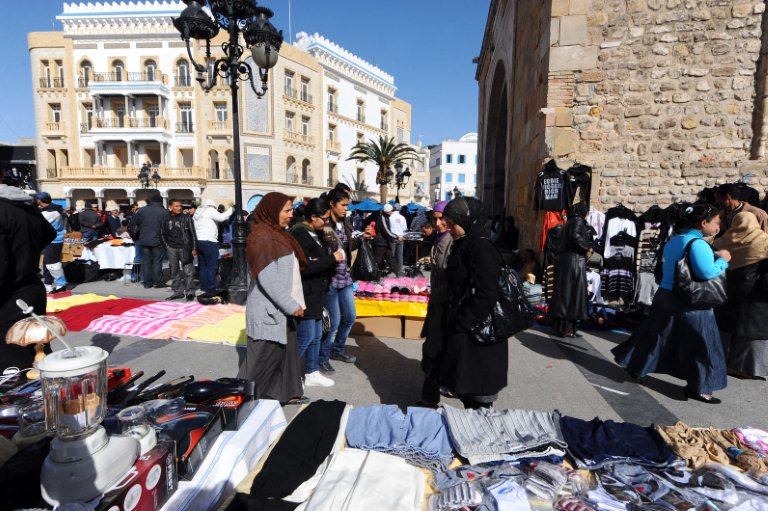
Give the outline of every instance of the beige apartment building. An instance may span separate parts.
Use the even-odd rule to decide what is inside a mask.
[[[164,198],[212,199],[221,204],[234,200],[232,101],[229,83],[220,77],[212,91],[205,93],[196,79],[209,80],[207,72],[199,77],[180,37],[170,21],[186,7],[181,1],[161,1],[64,4],[64,11],[57,19],[63,24],[63,32],[29,33],[29,46],[33,78],[39,188],[75,204],[77,200],[95,199],[102,203],[112,199],[123,205],[143,198],[157,189]],[[243,206],[250,210],[269,191],[280,191],[296,199],[316,197],[340,178],[358,190],[359,199],[375,192],[375,166],[346,162],[363,171],[353,177],[338,171],[348,152],[328,129],[339,124],[338,113],[328,111],[326,77],[333,64],[319,61],[313,54],[285,43],[276,67],[270,70],[267,95],[258,99],[247,82],[241,82],[239,99]],[[353,91],[333,98],[337,105],[358,104],[366,94],[382,95],[365,76],[371,69],[361,58],[349,59],[331,68],[335,79],[355,81]],[[394,136],[410,131],[410,105],[390,95],[388,99],[395,105],[385,123],[374,114],[354,120],[366,139],[378,133]],[[137,176],[143,164],[150,163],[161,179],[144,190]],[[213,58],[220,58],[223,34],[210,44]],[[194,44],[192,55],[196,62],[204,62],[205,47]],[[415,196],[410,188],[406,194],[409,200]]]

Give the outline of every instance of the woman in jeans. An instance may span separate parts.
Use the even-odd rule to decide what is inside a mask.
[[[322,311],[323,301],[337,264],[344,261],[345,255],[340,248],[330,255],[318,234],[322,235],[323,228],[327,225],[330,219],[330,206],[325,199],[316,198],[295,208],[294,213],[301,220],[290,229],[290,233],[297,239],[307,260],[307,265],[301,275],[306,308],[303,317],[297,320],[297,340],[299,357],[305,356],[304,380],[305,386],[317,386],[330,387],[335,382],[319,373],[319,357],[322,334]]]
[[[352,238],[352,227],[346,217],[350,196],[345,190],[338,187],[320,197],[327,200],[330,205],[330,222],[324,231],[324,242],[335,251],[343,249],[345,259],[338,263],[329,288],[325,296],[324,304],[330,316],[331,323],[329,332],[323,340],[320,351],[320,371],[325,374],[331,374],[335,372],[329,361],[331,359],[347,363],[355,363],[356,357],[345,353],[346,341],[356,318],[353,283],[349,264],[351,252],[358,249],[361,243],[360,238]],[[363,235],[367,238],[371,235],[367,232]]]
[[[676,264],[684,255],[685,248],[690,242],[689,257],[690,265],[695,276],[700,279],[713,279],[725,272],[731,257],[728,250],[714,251],[704,238],[716,235],[720,228],[720,218],[716,209],[708,204],[686,206],[682,211],[681,217],[675,224],[675,231],[681,233],[668,240],[663,252],[663,274],[659,289],[654,297],[649,317],[633,334],[629,339],[612,350],[617,363],[626,369],[629,375],[637,381],[649,373],[660,373],[686,380],[685,397],[706,403],[717,404],[720,400],[712,396],[713,391],[725,388],[727,384],[726,363],[719,331],[712,308],[702,310],[689,307],[680,302],[673,293]]]
[[[489,408],[507,384],[508,348],[506,339],[493,344],[480,344],[473,340],[471,330],[487,318],[498,300],[501,290],[499,283],[502,262],[500,254],[490,239],[491,232],[483,226],[485,216],[482,202],[472,197],[459,197],[449,202],[442,213],[454,241],[446,263],[445,274],[447,281],[448,306],[440,364],[440,382],[458,396],[466,408]]]

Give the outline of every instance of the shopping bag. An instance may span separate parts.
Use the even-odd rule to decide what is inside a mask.
[[[380,273],[373,254],[373,250],[370,245],[370,243],[367,239],[363,239],[359,248],[357,257],[352,267],[352,277],[356,280],[367,281],[378,280],[380,276]]]

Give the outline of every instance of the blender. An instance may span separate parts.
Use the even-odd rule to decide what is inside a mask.
[[[130,470],[139,455],[139,441],[129,436],[108,436],[101,424],[106,412],[107,376],[107,352],[98,347],[89,346],[70,348],[64,339],[37,316],[27,304],[18,299],[17,304],[25,313],[29,314],[64,344],[66,349],[51,353],[38,363],[44,404],[46,431],[56,433],[40,474],[42,497],[53,506],[68,502],[88,502],[103,495],[109,488]]]

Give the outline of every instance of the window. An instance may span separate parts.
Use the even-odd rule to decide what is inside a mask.
[[[121,127],[119,128],[125,127],[125,107],[123,105],[115,107],[115,115],[117,123],[117,127]]]
[[[444,176],[444,182],[447,183],[451,183],[452,181],[452,174],[448,173],[445,173]]]
[[[403,128],[399,127],[397,129],[397,142],[399,143],[403,143],[404,141],[404,132]]]
[[[180,131],[183,133],[191,133],[193,130],[193,116],[192,107],[189,103],[185,103],[180,105],[180,110],[181,122]]]
[[[63,65],[61,61],[56,61],[58,74],[58,77],[54,84],[55,87],[63,87],[64,85],[64,69]]]
[[[461,154],[459,154],[458,157],[458,164],[464,164],[466,163],[466,159],[465,155]]]
[[[113,61],[113,76],[114,80],[119,82],[123,81],[124,65],[121,60]]]
[[[445,199],[443,200],[450,201],[452,198],[452,192],[445,192]]]
[[[284,94],[291,97],[296,97],[295,91],[293,87],[293,79],[294,77],[292,73],[286,72],[285,75],[284,88],[285,86]]]
[[[306,136],[310,135],[309,134],[309,125],[310,119],[307,117],[302,117],[301,120],[301,133]]]
[[[436,184],[440,184],[441,182],[441,176],[436,176],[435,183]]]
[[[156,77],[156,71],[157,65],[154,60],[148,60],[145,64],[145,72],[147,81],[155,81]]]
[[[334,125],[329,125],[328,128],[328,137],[330,142],[334,142],[335,140],[335,134],[336,126]]]
[[[358,131],[356,138],[358,144],[365,143],[365,136],[363,133],[359,132]]]
[[[330,87],[327,92],[328,108],[329,112],[338,113],[338,106],[336,103],[336,91]]]
[[[458,174],[458,183],[465,183],[465,178],[466,178],[465,174]]]
[[[452,164],[452,154],[446,154],[446,163],[450,164],[451,162]]]
[[[380,116],[380,128],[385,131],[388,130],[387,116],[387,112],[386,110],[382,110]]]
[[[294,130],[293,123],[294,113],[290,112],[286,112],[285,123],[285,130],[288,132],[293,132]]]
[[[309,91],[309,80],[305,78],[301,78],[301,100],[305,102],[310,103],[311,99]]]
[[[227,104],[222,102],[220,103],[215,103],[215,113],[216,121],[220,126],[226,123],[228,114],[227,109]]]
[[[189,72],[189,63],[185,60],[180,60],[177,66],[177,86],[187,87],[191,85],[191,78]]]
[[[84,104],[84,118],[85,124],[88,130],[92,129],[93,125],[93,109],[92,104]]]
[[[92,66],[90,62],[86,60],[81,63],[81,73],[79,86],[87,87],[91,77],[92,71]]]
[[[56,123],[60,123],[62,120],[61,104],[51,104],[50,106],[51,122]]]
[[[365,102],[362,100],[358,100],[357,103],[357,120],[361,122],[365,122]]]
[[[50,66],[48,61],[46,60],[41,62],[41,67],[42,65],[41,74],[42,75],[41,82],[41,87],[52,87],[52,79]]]
[[[155,128],[153,127],[158,127],[159,107],[157,104],[151,104],[147,106],[147,111],[149,119],[149,126]]]
[[[438,158],[435,158],[434,166],[435,164],[435,166],[439,166],[441,162],[441,158],[440,157],[436,157]]]

